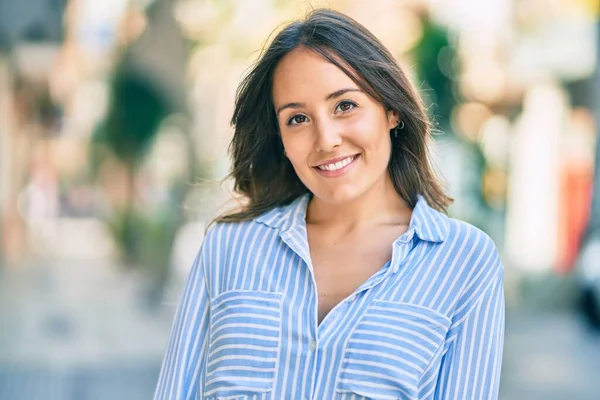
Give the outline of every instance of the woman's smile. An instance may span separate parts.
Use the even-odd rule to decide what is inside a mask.
[[[356,154],[347,157],[328,160],[314,167],[313,168],[322,176],[328,178],[334,178],[339,177],[345,174],[351,170],[358,161],[360,154]]]

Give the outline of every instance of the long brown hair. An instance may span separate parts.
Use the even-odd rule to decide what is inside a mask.
[[[391,54],[376,37],[363,26],[348,16],[332,10],[318,9],[308,14],[305,19],[287,25],[274,39],[243,80],[238,88],[232,122],[235,130],[229,150],[233,160],[232,172],[229,177],[234,179],[234,190],[247,199],[247,204],[241,209],[218,217],[215,222],[239,222],[249,220],[266,212],[275,207],[287,204],[309,191],[297,176],[291,164],[284,154],[272,98],[273,77],[275,69],[282,58],[296,48],[303,47],[316,52],[341,69],[364,91],[382,104],[389,111],[393,109],[401,118],[405,125],[396,138],[392,137],[392,151],[388,168],[395,190],[410,207],[414,207],[420,193],[434,209],[445,212],[452,199],[447,196],[430,163],[427,150],[431,139],[431,125],[418,94]]]

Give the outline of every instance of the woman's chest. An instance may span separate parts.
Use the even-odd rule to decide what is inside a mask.
[[[314,251],[312,257],[313,270],[318,298],[318,318],[319,324],[333,308],[353,293],[370,278],[378,272],[390,257],[387,251],[367,252],[349,248],[341,248],[334,251],[330,249],[322,252]]]
[[[221,295],[213,304],[203,391],[205,398],[276,399],[282,398],[375,399],[383,398],[400,399],[417,399],[421,383],[427,374],[436,373],[435,364],[439,359],[450,320],[437,312],[407,303],[368,298],[369,294],[357,300],[343,302],[320,328],[314,325],[313,297],[299,289],[287,293],[243,291],[232,291]]]
[[[385,232],[381,232],[376,235],[364,236],[344,241],[333,241],[317,230],[309,230],[309,243],[312,266],[318,299],[318,317],[319,323],[338,304],[354,292],[378,272],[392,256],[392,243],[405,228]]]

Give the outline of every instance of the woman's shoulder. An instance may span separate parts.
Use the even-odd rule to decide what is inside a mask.
[[[263,234],[264,225],[257,221],[257,218],[253,218],[248,220],[235,222],[227,222],[219,221],[211,223],[206,230],[204,241],[206,243],[212,243],[218,241],[224,241],[230,244],[241,238],[243,238],[253,234]]]
[[[275,231],[281,230],[285,230],[295,223],[299,223],[304,217],[306,207],[308,200],[308,196],[303,195],[289,203],[273,207],[254,217],[250,217],[242,221],[232,222],[216,222],[212,223],[207,231],[207,237],[211,231],[213,236],[228,235],[255,230],[258,231],[268,228]]]
[[[503,273],[503,266],[499,249],[493,239],[484,231],[478,227],[465,221],[453,218],[448,218],[448,235],[443,247],[443,251],[453,256],[448,258],[449,263],[455,266],[455,273],[462,274],[465,278],[470,277],[469,281],[476,280],[486,280],[495,277],[502,277]]]
[[[216,242],[225,243],[230,247],[253,237],[275,234],[280,230],[285,230],[292,221],[292,216],[289,211],[289,205],[282,207],[277,207],[267,211],[257,216],[241,221],[230,222],[220,221],[212,222],[206,231],[204,241],[205,243],[212,244]]]
[[[468,222],[462,220],[449,217],[448,220],[448,236],[447,241],[452,242],[456,241],[461,243],[466,247],[477,252],[482,252],[490,254],[498,254],[498,249],[493,239],[484,231],[480,228]]]
[[[472,224],[458,219],[448,218],[448,235],[445,240],[432,256],[438,261],[430,267],[442,272],[435,283],[440,293],[451,293],[451,302],[453,306],[445,309],[446,311],[459,312],[459,316],[473,309],[477,302],[493,290],[502,290],[503,283],[504,269],[499,250],[492,238],[480,228]],[[441,305],[437,304],[431,304],[432,309]],[[447,316],[454,319],[453,315]]]

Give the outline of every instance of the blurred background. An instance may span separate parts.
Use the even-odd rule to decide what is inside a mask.
[[[233,130],[229,126],[236,86],[274,29],[316,7],[326,6],[347,13],[368,27],[390,49],[419,88],[437,127],[433,150],[435,162],[455,199],[449,214],[483,228],[496,242],[504,259],[507,306],[506,340],[500,399],[505,400],[539,399],[598,400],[600,391],[600,170],[600,141],[596,141],[600,115],[600,40],[598,0],[311,0],[0,0],[0,400],[151,399],[178,298],[208,221],[227,208],[231,182],[220,183],[228,171],[227,147]]]

